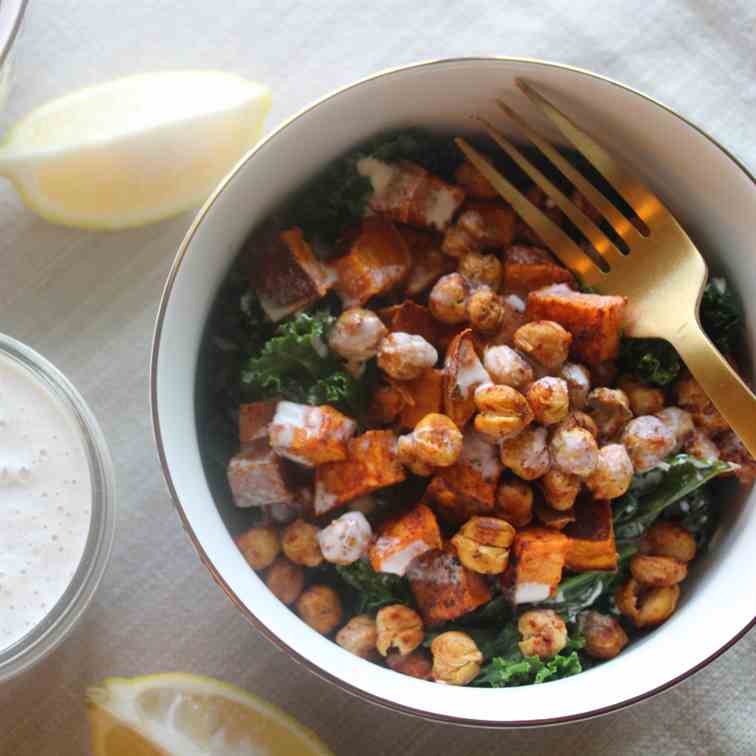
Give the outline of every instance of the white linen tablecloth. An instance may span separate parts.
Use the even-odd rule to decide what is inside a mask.
[[[0,186],[0,329],[38,349],[69,375],[96,412],[108,437],[116,465],[119,500],[117,537],[110,565],[90,611],[63,645],[38,667],[0,689],[0,755],[5,756],[59,756],[88,753],[83,701],[84,688],[106,676],[183,670],[226,679],[277,702],[319,733],[338,754],[560,754],[756,754],[756,634],[752,633],[706,669],[669,692],[620,713],[589,722],[537,731],[484,732],[427,723],[373,707],[324,683],[286,657],[248,625],[210,578],[183,532],[164,485],[154,449],[147,399],[147,367],[153,320],[163,281],[190,216],[123,233],[91,233],[50,226],[25,209],[7,183]],[[426,58],[494,53],[543,58],[589,68],[651,93],[699,124],[754,169],[756,165],[756,136],[752,124],[756,105],[755,0],[582,0],[417,2],[338,0],[308,3],[249,0],[129,0],[31,0],[16,56],[15,82],[3,127],[46,99],[122,75],[151,70],[200,67],[226,69],[269,83],[275,92],[270,127],[318,95],[379,69]]]

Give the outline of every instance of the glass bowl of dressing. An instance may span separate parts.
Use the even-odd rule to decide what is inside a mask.
[[[105,570],[113,541],[115,521],[114,470],[108,447],[96,419],[76,389],[61,372],[32,349],[0,333],[0,683],[31,667],[54,649],[70,631],[89,604]]]

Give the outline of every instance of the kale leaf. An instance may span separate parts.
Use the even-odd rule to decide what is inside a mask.
[[[278,325],[273,336],[267,340],[258,354],[246,360],[241,369],[242,392],[247,400],[259,400],[279,398],[301,403],[314,404],[328,403],[353,416],[362,417],[370,391],[372,377],[359,380],[344,370],[341,362],[326,346],[327,334],[335,318],[326,310],[311,313],[302,312]]]
[[[409,606],[414,606],[414,600],[407,579],[393,574],[375,572],[366,560],[359,560],[351,564],[336,566],[337,573],[357,594],[355,601],[355,614],[374,612],[386,605],[397,603]]]
[[[723,278],[715,278],[710,280],[704,290],[700,306],[700,318],[703,329],[720,350],[726,354],[737,350],[742,333],[743,314],[732,290]]]
[[[637,549],[637,545],[631,544],[620,548],[618,555],[618,564],[616,572],[598,571],[583,572],[564,578],[559,585],[555,597],[540,603],[540,606],[552,608],[561,614],[568,622],[575,622],[579,613],[589,607],[608,611],[612,608],[611,603],[613,594],[617,586],[623,582],[628,570],[630,559]]]
[[[631,374],[644,384],[663,387],[674,381],[681,369],[682,363],[674,347],[668,342],[662,339],[650,338],[630,338],[624,337],[620,342],[619,367],[621,372]]]
[[[716,504],[717,498],[712,490],[713,483],[697,489],[689,495],[679,500],[666,509],[661,515],[665,519],[677,523],[693,534],[696,541],[697,554],[702,553],[708,544],[717,526],[719,512]]]
[[[583,668],[578,652],[584,645],[584,640],[579,634],[569,638],[566,646],[560,653],[548,660],[542,660],[536,656],[523,656],[517,645],[517,631],[514,625],[510,625],[506,636],[509,646],[502,655],[494,656],[472,683],[477,686],[510,687],[532,684],[537,684],[570,676],[581,672]]]
[[[614,502],[614,528],[617,545],[637,543],[643,533],[661,514],[669,506],[689,495],[712,479],[734,468],[730,463],[717,460],[700,460],[685,454],[678,454],[667,462],[647,472],[636,475],[628,492]]]

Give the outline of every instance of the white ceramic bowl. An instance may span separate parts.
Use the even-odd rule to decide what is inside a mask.
[[[448,722],[489,726],[529,726],[569,721],[615,710],[675,684],[722,653],[754,624],[756,615],[756,561],[752,558],[756,535],[756,501],[728,501],[720,534],[688,583],[679,609],[668,622],[623,652],[617,659],[577,676],[544,685],[501,690],[448,687],[408,678],[355,657],[315,632],[275,598],[243,560],[217,508],[230,503],[213,501],[202,467],[195,423],[195,376],[203,326],[219,286],[247,234],[292,191],[333,158],[371,135],[390,128],[415,125],[459,132],[471,130],[470,116],[480,113],[501,122],[492,103],[500,95],[534,115],[514,86],[515,77],[527,78],[595,134],[648,181],[678,217],[714,268],[723,271],[739,289],[752,327],[748,339],[752,351],[756,326],[756,188],[749,172],[706,134],[657,102],[618,83],[578,69],[528,60],[478,58],[428,62],[381,73],[324,97],[277,128],[238,164],[197,216],[180,249],[169,276],[157,320],[152,361],[152,407],[155,431],[165,475],[187,532],[214,578],[246,617],[278,645],[317,674],[362,697],[397,710]]]

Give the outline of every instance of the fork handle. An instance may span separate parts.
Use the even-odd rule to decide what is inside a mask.
[[[667,337],[675,347],[693,376],[710,399],[716,408],[741,440],[751,455],[756,458],[756,397],[705,334],[698,323],[694,321]]]

